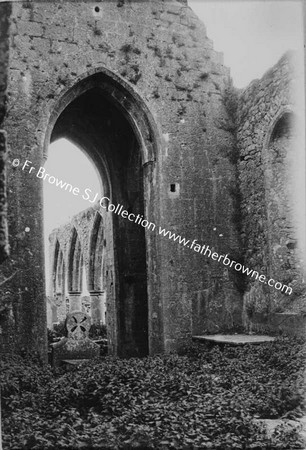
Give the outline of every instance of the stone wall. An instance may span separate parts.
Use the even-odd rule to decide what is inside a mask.
[[[3,128],[3,121],[7,108],[6,100],[7,82],[8,63],[9,57],[9,18],[11,7],[10,3],[0,4],[0,264],[8,257],[9,251],[8,237],[7,214],[6,179],[6,161],[7,155],[6,132]],[[13,315],[12,306],[9,298],[10,293],[7,289],[0,302],[0,346],[4,352],[11,351],[13,343],[12,334]],[[2,285],[4,289],[6,288],[7,278],[4,274],[0,279],[0,286]]]
[[[155,232],[136,226],[118,215],[107,213],[103,218],[106,251],[105,274],[113,353],[126,355],[173,351],[191,341],[192,334],[238,330],[243,324],[246,329],[278,330],[279,314],[291,314],[302,312],[305,293],[295,221],[297,206],[294,199],[296,139],[299,133],[295,126],[295,65],[290,54],[286,55],[259,80],[255,80],[242,92],[232,87],[228,69],[223,64],[221,54],[214,51],[212,41],[207,37],[205,29],[185,1],[138,1],[15,2],[2,4],[0,53],[4,62],[0,72],[0,97],[2,106],[7,82],[7,107],[2,128],[7,132],[7,145],[2,138],[3,153],[8,152],[8,219],[11,248],[10,258],[2,265],[2,280],[7,279],[1,293],[10,312],[3,326],[12,333],[6,338],[12,348],[46,354],[46,311],[43,238],[43,181],[37,174],[48,156],[48,147],[51,141],[64,137],[79,145],[92,160],[102,180],[104,193],[114,205],[122,204],[125,209],[141,215],[157,226]],[[193,240],[252,269],[294,289],[292,296],[226,267],[189,247]],[[75,227],[83,243],[94,219],[85,211]],[[159,226],[190,241],[186,246],[158,234]],[[60,253],[62,267],[71,265],[63,242],[57,245]],[[68,275],[69,289],[77,295],[80,277]],[[81,243],[75,240],[74,264],[77,272]],[[95,290],[99,291],[99,275],[92,274],[90,279]],[[87,258],[91,251],[82,244]],[[72,232],[69,245],[77,237]]]
[[[2,127],[3,120],[6,112],[6,100],[7,80],[7,76],[9,53],[9,20],[11,8],[11,4],[8,2],[0,5],[1,16],[0,17],[0,127]]]
[[[103,275],[105,276],[103,265],[106,251],[103,220],[103,210],[97,205],[78,214],[67,224],[53,231],[49,238],[50,243],[49,252],[50,260],[49,264],[50,270],[49,287],[48,298],[50,306],[57,309],[53,313],[53,321],[60,322],[66,318],[67,310],[67,298],[74,297],[70,302],[69,307],[70,311],[77,309],[85,311],[81,296],[83,282],[92,297],[91,299],[83,298],[83,301],[92,300],[88,303],[94,304],[97,295],[103,296],[105,289],[104,283],[102,283]],[[101,315],[97,316],[97,311],[91,311],[92,323],[105,323],[105,317]],[[49,326],[52,327],[52,318],[49,311],[48,320]],[[94,238],[98,232],[99,236],[98,242]],[[85,274],[85,280],[83,280],[83,267]],[[72,255],[78,250],[78,255]],[[75,232],[77,237],[73,240]]]
[[[37,170],[44,163],[53,126],[58,116],[77,94],[84,92],[84,81],[102,72],[104,80],[110,80],[107,94],[128,119],[139,139],[142,154],[146,154],[150,146],[154,147],[153,157],[143,161],[145,213],[149,220],[190,239],[196,239],[221,253],[236,254],[239,250],[238,235],[234,218],[236,201],[232,194],[236,189],[236,174],[232,156],[235,142],[231,123],[223,101],[223,95],[230,82],[228,69],[222,65],[222,55],[214,51],[204,26],[183,2],[170,1],[122,2],[13,2],[10,17],[10,46],[8,100],[10,112],[5,119],[11,163],[16,157],[21,161],[30,160]],[[241,296],[235,273],[226,272],[220,265],[187,248],[148,232],[146,237],[148,277],[149,343],[151,353],[176,349],[190,340],[192,332],[217,331],[231,328],[241,321]],[[15,338],[19,349],[25,348],[45,352],[45,310],[42,209],[42,180],[10,164],[9,173],[9,222],[13,245],[11,258],[4,268],[6,274],[18,273],[11,284],[13,309],[16,326]],[[147,119],[134,120],[141,106],[146,111]],[[87,153],[98,162],[99,154],[90,154],[91,145],[87,142]],[[112,172],[113,163],[110,154],[105,156]],[[125,92],[115,100],[115,88]],[[115,242],[121,225],[115,223]],[[116,175],[114,170],[112,185],[117,186]],[[147,128],[150,121],[151,131],[141,132]],[[116,249],[123,244],[118,240]]]
[[[237,138],[240,155],[239,172],[241,203],[241,220],[244,260],[245,265],[263,275],[291,288],[293,293],[285,288],[281,290],[268,286],[266,282],[255,281],[252,277],[245,277],[246,290],[244,297],[244,324],[247,329],[270,331],[281,329],[295,331],[286,325],[286,314],[303,311],[306,293],[304,279],[302,259],[297,239],[297,205],[298,195],[295,188],[296,163],[302,150],[297,137],[302,134],[298,128],[297,92],[298,84],[294,54],[286,53],[277,64],[264,75],[262,79],[253,81],[239,96],[238,109],[238,125]],[[274,318],[274,314],[283,314],[282,320]],[[284,325],[275,325],[282,322]]]
[[[6,169],[5,164],[7,155],[6,136],[6,132],[2,128],[3,121],[7,108],[7,77],[9,57],[9,18],[11,7],[10,3],[0,4],[0,13],[1,11],[0,20],[0,264],[7,257],[9,252],[8,241],[7,216],[6,185]]]

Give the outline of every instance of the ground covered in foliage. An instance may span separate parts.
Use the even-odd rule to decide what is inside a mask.
[[[3,443],[5,449],[126,449],[130,448],[175,449],[284,449],[288,450],[302,448],[297,432],[283,428],[277,430],[272,437],[268,437],[263,426],[254,422],[253,418],[295,418],[305,414],[305,386],[304,371],[306,352],[305,345],[301,340],[281,339],[274,342],[256,346],[209,348],[202,345],[189,349],[186,354],[125,360],[108,357],[88,363],[75,371],[63,374],[56,373],[31,361],[18,358],[2,360],[1,365]]]

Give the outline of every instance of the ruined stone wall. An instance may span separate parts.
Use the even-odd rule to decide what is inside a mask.
[[[89,288],[89,267],[90,251],[91,237],[93,230],[96,214],[98,211],[101,215],[105,215],[103,209],[98,206],[100,205],[95,205],[75,215],[70,222],[53,231],[49,238],[50,244],[49,250],[50,264],[50,268],[53,267],[56,242],[58,240],[60,248],[64,255],[65,268],[68,270],[69,263],[68,259],[71,245],[71,240],[74,228],[76,230],[81,244],[84,265],[86,270],[87,282]],[[49,295],[52,295],[52,283],[50,278],[49,289]],[[52,276],[51,272],[49,276]]]
[[[7,79],[8,71],[9,49],[9,21],[11,6],[9,2],[0,5],[1,16],[0,17],[0,125],[2,128],[2,124],[6,111],[6,101]]]
[[[67,275],[69,264],[69,256],[73,231],[75,229],[77,232],[81,245],[87,277],[88,279],[89,259],[89,254],[90,236],[92,231],[95,214],[95,209],[91,208],[78,214],[67,224],[53,231],[49,238],[50,244],[49,250],[50,264],[50,272],[49,293],[50,297],[54,294],[53,289],[53,278],[52,269],[54,265],[54,256],[56,252],[55,249],[57,241],[59,242],[60,248],[64,256],[65,270]]]
[[[265,74],[261,80],[255,80],[239,95],[237,140],[240,154],[239,171],[241,202],[241,219],[244,260],[245,266],[255,270],[267,277],[266,282],[255,281],[252,277],[245,276],[246,290],[244,296],[244,324],[248,329],[271,331],[279,329],[294,332],[292,325],[286,326],[286,313],[302,312],[306,293],[300,254],[297,243],[296,210],[298,196],[295,190],[295,164],[300,152],[298,137],[299,132],[297,127],[299,111],[296,110],[296,93],[297,87],[296,62],[292,53],[286,53],[276,65]],[[284,289],[283,292],[267,285],[269,277],[293,289],[292,294]],[[276,314],[283,314],[278,321]]]
[[[7,107],[6,99],[8,66],[9,54],[9,18],[11,7],[10,3],[0,4],[0,264],[6,259],[9,253],[8,231],[7,222],[7,207],[6,184],[6,163],[7,153],[6,132],[3,128],[3,121]],[[13,341],[12,334],[14,330],[12,328],[13,320],[13,314],[9,290],[6,289],[0,300],[0,347],[6,352],[13,350]],[[7,278],[3,275],[0,279],[0,285],[6,288]]]
[[[74,216],[70,222],[54,230],[49,237],[49,263],[50,271],[48,295],[48,313],[47,317],[48,327],[52,328],[54,322],[61,322],[66,319],[67,310],[71,311],[75,309],[81,310],[91,315],[93,324],[105,323],[105,312],[112,307],[106,295],[106,262],[109,248],[106,244],[105,227],[105,211],[97,204]],[[72,263],[71,256],[79,244],[81,253],[76,256],[80,263],[80,269]],[[112,322],[113,317],[108,313],[107,322],[109,330],[109,340],[112,336],[111,330],[116,326]],[[77,232],[77,240],[75,243],[72,236]],[[88,292],[86,296],[82,291],[83,285]],[[98,240],[94,239],[95,232],[99,234]],[[69,284],[69,278],[74,280],[71,287]],[[60,283],[58,283],[58,272],[60,268]]]
[[[235,254],[239,248],[234,215],[236,179],[235,168],[231,158],[234,142],[231,124],[223,100],[223,93],[229,82],[229,71],[223,66],[221,55],[215,52],[203,25],[185,4],[173,1],[119,2],[13,2],[10,17],[10,49],[8,102],[10,111],[5,120],[11,161],[15,158],[31,160],[36,168],[44,163],[43,153],[50,118],[63,95],[85,77],[105,67],[125,82],[144,102],[154,118],[159,137],[152,173],[145,181],[149,194],[146,194],[146,212],[148,219],[191,240],[195,239],[222,254]],[[220,264],[165,238],[147,236],[149,277],[148,287],[151,352],[176,349],[191,338],[192,332],[219,331],[233,327],[240,319],[240,294],[235,282],[235,273],[227,272]],[[14,245],[11,258],[5,269],[8,274],[17,269],[18,276],[12,285],[17,336],[22,346],[40,350],[44,348],[45,312],[42,236],[42,181],[10,165],[10,231]],[[175,194],[170,190],[175,184]]]
[[[56,249],[57,243],[58,242],[60,250],[63,254],[65,277],[66,284],[67,284],[68,272],[70,264],[69,260],[71,249],[74,230],[76,230],[79,241],[80,241],[82,258],[86,274],[87,287],[89,288],[88,282],[89,278],[90,243],[96,212],[99,208],[94,208],[92,207],[78,214],[67,224],[53,231],[49,238],[50,243],[49,252],[49,264],[50,270],[49,289],[48,296],[53,300],[56,293],[54,289],[54,285]],[[66,296],[69,297],[69,292],[66,292]]]

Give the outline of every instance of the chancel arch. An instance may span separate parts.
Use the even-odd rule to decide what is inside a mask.
[[[107,196],[112,204],[120,204],[135,215],[148,215],[150,190],[154,168],[156,147],[158,141],[156,127],[147,106],[134,90],[123,79],[105,69],[82,80],[64,94],[55,108],[51,117],[46,142],[52,142],[60,138],[68,139],[84,151],[93,162],[102,180],[102,195]],[[95,302],[101,304],[101,295],[106,295],[107,322],[110,352],[123,355],[146,355],[149,350],[149,323],[148,282],[151,272],[146,270],[152,262],[150,254],[154,249],[155,241],[152,233],[146,233],[144,228],[104,209],[102,215],[97,213],[90,238],[88,251],[89,259],[87,267],[89,290],[93,306]],[[81,288],[82,266],[80,241],[75,230],[71,240],[71,248],[68,260],[68,289],[71,304],[79,305],[78,294]],[[160,324],[158,315],[154,321],[155,331],[155,339],[163,341],[162,332],[156,332]],[[99,313],[94,320],[105,321],[105,312]],[[94,206],[94,194],[87,200]],[[149,214],[154,219],[153,210]],[[159,344],[155,342],[155,352]],[[91,312],[95,318],[94,307]]]

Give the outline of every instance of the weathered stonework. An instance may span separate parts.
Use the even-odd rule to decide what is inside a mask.
[[[238,131],[227,99],[232,88],[228,70],[223,64],[221,55],[215,51],[203,25],[184,1],[148,1],[138,2],[65,2],[11,2],[11,11],[3,11],[9,23],[8,111],[4,121],[9,153],[8,174],[9,231],[12,248],[10,257],[3,267],[3,277],[15,276],[7,284],[13,323],[11,338],[16,351],[28,350],[46,355],[46,309],[44,271],[42,202],[43,180],[35,175],[48,156],[48,145],[62,136],[79,145],[93,161],[102,179],[104,194],[114,204],[122,204],[126,210],[142,215],[149,221],[189,239],[208,245],[211,249],[264,272],[271,261],[267,248],[269,223],[264,178],[269,179],[269,161],[261,158],[263,138],[280,106],[291,104],[289,63],[286,58],[260,81],[253,82],[239,97]],[[110,213],[102,214],[105,286],[97,285],[102,278],[90,269],[90,245],[102,245],[101,231],[93,232],[95,216],[83,211],[81,220],[76,220],[75,231],[68,225],[69,243],[59,235],[57,255],[60,259],[58,277],[68,270],[68,290],[79,305],[80,276],[77,276],[81,253],[85,255],[89,280],[94,292],[105,290],[108,304],[110,347],[115,354],[136,355],[176,350],[190,341],[192,334],[235,330],[242,326],[243,296],[245,309],[255,290],[261,309],[265,294],[260,294],[261,285],[243,281],[237,272],[190,249]],[[26,158],[35,169],[32,173],[21,169]],[[11,164],[17,157],[21,163],[17,168]],[[291,136],[283,135],[281,145]]]
[[[108,254],[112,251],[105,232],[106,215],[103,209],[96,205],[75,216],[70,223],[54,231],[50,236],[50,264],[50,274],[48,298],[49,313],[48,315],[50,328],[53,322],[60,322],[66,319],[67,311],[81,310],[85,312],[85,305],[89,305],[92,323],[97,324],[105,323],[106,304],[104,305],[107,278],[113,279],[113,267],[108,267],[106,261],[111,258]],[[112,304],[109,300],[107,307],[108,314],[109,344],[110,349],[114,352],[113,341],[111,330],[115,330],[115,310],[112,314]],[[81,296],[83,283],[89,292],[89,298]],[[83,267],[85,274],[85,280],[83,280]]]
[[[11,9],[11,5],[8,3],[1,6],[1,11],[2,13],[0,19],[0,262],[1,264],[8,255],[9,251],[8,241],[7,218],[6,186],[6,174],[5,163],[7,155],[6,136],[6,132],[2,128],[3,121],[7,108],[7,103],[6,99],[7,91],[8,66],[9,56],[9,17]]]
[[[306,288],[304,280],[302,256],[297,241],[297,223],[296,212],[298,205],[298,195],[295,188],[294,178],[296,173],[295,161],[300,150],[298,137],[302,135],[297,127],[297,76],[295,72],[296,62],[293,54],[287,52],[276,65],[265,74],[261,80],[255,80],[239,95],[238,112],[238,128],[237,137],[240,154],[239,170],[243,248],[245,265],[291,288],[293,294],[270,287],[265,283],[259,283],[250,277],[246,278],[246,291],[244,295],[244,325],[252,330],[275,330],[275,313],[300,313],[305,310]],[[288,332],[284,314],[279,322],[283,322],[283,329]],[[282,324],[276,327],[282,329]]]
[[[3,120],[7,110],[7,104],[6,100],[8,71],[9,49],[9,17],[12,6],[8,3],[4,5],[0,5],[0,264],[8,257],[9,251],[8,235],[7,212],[6,177],[7,140],[6,133],[3,129]],[[11,331],[13,314],[11,302],[8,298],[11,292],[7,291],[1,296],[0,303],[0,347],[7,352],[12,350],[13,346],[13,340],[11,336]],[[5,276],[0,276],[0,286],[6,287],[7,279]]]
[[[64,135],[87,149],[102,174],[109,184],[113,203],[121,201],[127,207],[133,207],[133,188],[130,181],[129,198],[125,198],[119,180],[121,168],[110,156],[122,146],[109,128],[107,145],[107,127],[99,133],[95,120],[104,113],[101,101],[94,107],[97,92],[86,89],[100,89],[101,100],[109,98],[108,107],[121,125],[124,135],[139,148],[144,180],[144,211],[149,220],[214,247],[222,245],[214,229],[224,236],[222,247],[229,252],[238,246],[235,227],[231,219],[231,198],[225,186],[236,181],[234,167],[224,154],[233,143],[232,134],[219,124],[227,121],[227,114],[222,101],[222,91],[229,82],[228,70],[222,65],[221,57],[213,49],[204,27],[191,10],[181,3],[148,1],[118,6],[116,2],[99,3],[85,2],[72,4],[67,2],[24,2],[12,3],[9,84],[10,114],[5,121],[11,158],[29,159],[36,168],[43,165],[53,127],[53,139]],[[205,303],[205,309],[235,309],[239,298],[234,282],[215,265],[209,266],[203,258],[165,239],[159,239],[147,232],[146,239],[148,313],[149,317],[149,345],[151,353],[177,348],[192,337],[192,308],[199,308],[199,301]],[[18,198],[18,202],[10,201],[10,232],[15,244],[7,271],[18,270],[15,287],[20,293],[13,296],[20,345],[41,350],[46,324],[37,325],[36,319],[45,315],[43,271],[42,232],[41,201],[42,181],[10,165],[10,199]],[[131,251],[137,240],[132,245],[132,235],[127,240],[119,230],[126,224],[114,217],[115,247],[120,250],[130,238]],[[129,287],[129,273],[126,278],[117,284],[114,298],[119,299]],[[115,257],[115,276],[123,276],[118,264],[129,266],[132,254],[124,261],[118,253]],[[86,101],[91,109],[81,119],[76,116],[77,105],[68,113],[73,100],[86,109]],[[172,183],[180,183],[180,196],[172,198],[169,193]],[[222,319],[232,326],[232,315],[228,310]],[[79,122],[73,134],[68,125],[72,119]],[[99,146],[112,149],[103,156],[96,150]],[[205,319],[202,324],[195,323],[196,329],[206,328]],[[144,111],[143,118],[137,116],[139,109]],[[112,105],[120,105],[123,115]],[[79,135],[86,125],[87,134]],[[32,231],[24,233],[27,226]]]

